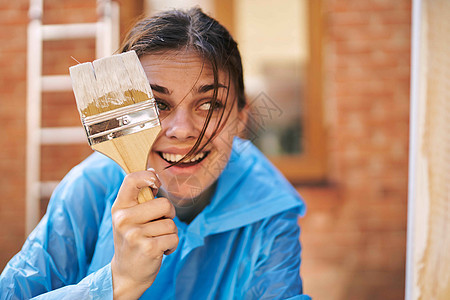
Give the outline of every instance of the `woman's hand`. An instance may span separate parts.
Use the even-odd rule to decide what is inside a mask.
[[[169,200],[165,198],[157,198],[141,204],[137,200],[140,189],[144,187],[151,187],[155,195],[160,184],[154,170],[131,173],[126,176],[119,191],[118,196],[112,208],[112,217],[115,253],[111,263],[114,299],[138,299],[154,281],[161,265],[163,254],[169,254],[175,251],[178,244],[177,228],[173,220],[175,216],[175,209]]]

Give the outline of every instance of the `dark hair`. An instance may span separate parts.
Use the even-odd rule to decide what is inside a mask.
[[[215,87],[211,107],[208,113],[202,130],[194,146],[181,161],[185,161],[197,153],[219,133],[228,119],[229,113],[224,119],[224,113],[228,100],[229,91],[227,91],[227,98],[219,120],[213,133],[201,148],[200,145],[205,133],[212,115],[217,98],[218,88],[218,74],[220,69],[228,75],[228,81],[233,83],[237,97],[232,99],[231,108],[237,103],[238,109],[242,110],[246,104],[244,92],[243,71],[241,57],[236,43],[228,31],[215,20],[207,15],[200,8],[196,7],[185,11],[179,10],[171,10],[160,13],[152,17],[140,20],[128,34],[120,50],[122,52],[134,50],[139,57],[148,54],[158,53],[162,51],[187,49],[196,51],[200,57],[211,65],[213,71]]]

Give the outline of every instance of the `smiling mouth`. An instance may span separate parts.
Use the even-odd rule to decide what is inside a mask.
[[[205,151],[197,154],[188,161],[180,163],[179,163],[175,166],[186,167],[191,166],[199,163],[205,159],[211,151]],[[185,156],[180,154],[175,154],[162,152],[158,152],[159,155],[162,159],[171,164],[177,163],[179,161]]]

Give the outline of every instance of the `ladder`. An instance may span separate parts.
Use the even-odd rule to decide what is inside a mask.
[[[26,151],[26,213],[25,234],[28,235],[38,223],[40,216],[40,197],[49,197],[58,182],[44,182],[40,181],[41,153],[41,145],[48,145],[86,143],[86,137],[81,125],[77,127],[60,127],[42,128],[42,92],[72,91],[70,75],[52,75],[42,76],[43,46],[44,41],[90,38],[95,39],[95,56],[98,58],[110,55],[118,48],[119,32],[119,4],[109,0],[97,0],[97,7],[98,21],[91,23],[57,24],[46,25],[42,24],[44,0],[30,0],[27,48],[27,105],[26,112],[27,128]]]

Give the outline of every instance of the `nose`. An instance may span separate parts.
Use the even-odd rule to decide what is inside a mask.
[[[170,113],[161,123],[167,137],[184,141],[197,138],[199,133],[196,123],[193,117],[187,110],[179,107]]]

